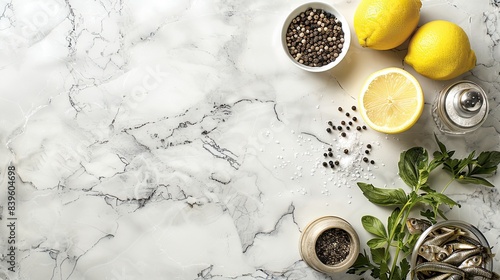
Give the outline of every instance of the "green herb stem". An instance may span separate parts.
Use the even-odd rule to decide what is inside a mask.
[[[475,158],[475,151],[463,159],[452,158],[454,151],[450,151],[435,137],[440,150],[433,153],[434,159],[429,162],[427,151],[420,147],[415,147],[401,153],[400,159],[398,163],[400,178],[411,188],[411,192],[407,193],[401,189],[386,189],[378,188],[370,184],[358,182],[358,185],[370,202],[378,205],[402,207],[400,211],[397,207],[391,214],[386,228],[378,218],[370,216],[364,216],[362,220],[365,229],[377,237],[367,242],[371,251],[371,258],[366,252],[358,257],[357,264],[353,265],[348,273],[355,273],[360,275],[370,270],[376,279],[404,280],[410,271],[410,267],[407,258],[418,237],[411,234],[406,228],[406,223],[415,205],[423,205],[429,207],[426,211],[421,211],[420,215],[435,223],[438,215],[446,219],[439,209],[442,204],[452,207],[458,204],[444,194],[448,188],[453,182],[478,184],[490,187],[495,187],[490,182],[477,175],[484,175],[495,174],[500,163],[500,151],[483,152]],[[440,193],[428,185],[428,179],[431,172],[442,164],[445,171],[450,172],[452,177],[446,184]],[[387,242],[387,244],[380,244],[380,242]]]
[[[450,179],[444,187],[442,191],[441,190],[441,194],[445,194],[444,193],[449,186],[455,181],[455,177],[454,177]]]

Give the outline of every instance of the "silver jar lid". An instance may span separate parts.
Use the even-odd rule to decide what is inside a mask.
[[[464,133],[477,129],[485,120],[488,113],[488,99],[483,89],[478,85],[470,81],[459,81],[442,90],[438,98],[439,116],[441,120],[451,131],[455,131]]]

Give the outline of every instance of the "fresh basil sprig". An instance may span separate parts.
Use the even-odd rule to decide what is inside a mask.
[[[415,147],[401,153],[398,164],[399,174],[405,184],[410,187],[410,191],[406,192],[400,188],[395,189],[379,188],[370,184],[359,182],[358,186],[366,198],[375,205],[395,207],[387,220],[387,228],[380,219],[369,215],[362,217],[361,221],[365,230],[375,236],[366,242],[371,251],[360,253],[356,261],[348,271],[348,273],[361,275],[369,271],[373,278],[385,280],[405,280],[410,270],[408,258],[418,239],[419,234],[410,234],[406,227],[406,222],[413,208],[418,205],[422,207],[421,216],[435,223],[439,217],[446,219],[441,207],[447,205],[450,209],[460,205],[444,193],[450,184],[455,181],[460,183],[481,185],[491,187],[495,187],[484,176],[495,174],[500,163],[500,152],[496,151],[481,152],[476,158],[475,152],[470,153],[466,158],[460,159],[453,158],[455,151],[449,151],[443,143],[435,136],[439,150],[433,153],[433,158],[430,162],[427,151],[421,147]],[[428,180],[431,172],[440,167],[450,173],[452,178],[439,192],[429,185]]]

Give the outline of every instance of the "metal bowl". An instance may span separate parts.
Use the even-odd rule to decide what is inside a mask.
[[[465,232],[467,236],[475,240],[482,246],[489,250],[490,246],[487,240],[481,232],[474,226],[466,222],[455,220],[449,220],[447,221],[440,222],[433,225],[423,232],[417,241],[413,250],[410,263],[411,267],[411,279],[418,279],[415,274],[414,270],[417,264],[419,257],[419,250],[429,235],[443,228],[457,228]],[[492,258],[488,258],[482,265],[482,267],[490,271],[493,271],[493,263]]]
[[[327,3],[323,2],[307,2],[297,7],[288,15],[283,24],[281,35],[281,40],[283,49],[285,53],[292,63],[296,66],[304,70],[312,72],[321,72],[329,70],[335,67],[343,60],[347,53],[350,46],[351,40],[351,34],[349,26],[347,21],[345,17],[333,6]],[[286,40],[286,36],[288,28],[291,23],[293,19],[309,8],[318,9],[323,10],[333,15],[340,21],[342,25],[342,29],[344,33],[344,41],[342,50],[337,58],[333,61],[328,64],[321,66],[316,67],[314,66],[308,66],[304,64],[298,62],[289,52]]]

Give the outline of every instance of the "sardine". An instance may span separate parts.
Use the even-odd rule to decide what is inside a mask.
[[[468,244],[477,246],[481,246],[481,243],[477,240],[470,237],[466,235],[462,235],[457,237],[457,242],[464,244]]]
[[[494,273],[490,271],[480,267],[468,267],[466,268],[462,268],[462,270],[468,278],[472,278],[476,276],[485,277],[483,278],[490,279],[496,279],[493,277],[495,277]]]
[[[459,229],[453,229],[455,230],[445,232],[440,234],[437,234],[429,238],[422,243],[425,245],[429,245],[442,246],[447,242],[453,240],[454,240],[459,236],[467,234],[463,231]]]
[[[422,219],[412,218],[408,218],[406,222],[407,227],[410,234],[420,234],[422,233],[428,228],[432,225],[429,221]]]
[[[446,273],[444,274],[440,274],[436,276],[430,278],[426,278],[426,280],[444,280],[449,278],[452,274]]]
[[[426,262],[416,266],[413,271],[413,273],[424,272],[435,272],[449,274],[456,274],[461,276],[462,278],[465,277],[465,272],[455,266],[449,264],[438,262]]]
[[[468,250],[477,248],[478,246],[473,244],[460,242],[452,242],[454,243],[449,243],[444,245],[443,247],[446,251],[451,253],[452,252],[458,250]]]
[[[480,255],[477,255],[470,257],[461,263],[458,267],[461,268],[478,267],[482,264],[483,260],[482,256]]]
[[[445,279],[448,280],[459,280],[463,279],[462,276],[455,274],[452,275]]]
[[[443,260],[444,263],[455,265],[459,265],[460,264],[470,257],[476,255],[481,254],[483,250],[483,247],[477,247],[477,248],[470,250],[462,250],[453,252],[450,256]]]
[[[417,253],[428,261],[442,261],[448,257],[451,253],[453,251],[448,251],[441,247],[433,245],[421,245]]]

